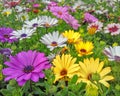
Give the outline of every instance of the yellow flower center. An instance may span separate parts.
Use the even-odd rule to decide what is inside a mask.
[[[68,43],[70,44],[73,43],[74,39],[68,39]]]
[[[63,76],[67,75],[67,70],[65,69],[63,69],[60,73],[61,76]]]
[[[6,15],[10,15],[12,13],[8,11],[7,11],[2,14]]]
[[[98,26],[92,26],[89,28],[88,29],[89,34],[93,35],[94,33],[95,35],[96,30],[97,32]]]

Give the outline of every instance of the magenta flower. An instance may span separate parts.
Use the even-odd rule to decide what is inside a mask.
[[[39,8],[40,6],[40,4],[36,3],[37,4],[33,4],[33,8]]]
[[[84,16],[84,20],[89,23],[93,23],[97,21],[98,21],[98,19],[89,13],[85,13]]]
[[[64,19],[65,22],[70,25],[73,29],[77,30],[80,25],[79,23],[78,25],[78,20],[77,20],[71,15],[66,15]]]
[[[47,69],[51,67],[47,58],[44,54],[45,53],[42,53],[34,51],[28,50],[30,51],[26,52],[23,51],[19,53],[15,56],[10,56],[10,61],[5,62],[5,65],[9,66],[7,67],[9,68],[5,68],[2,70],[3,74],[7,76],[5,79],[5,81],[7,81],[11,79],[15,79],[18,83],[21,87],[22,86],[27,82],[25,81],[32,80],[34,82],[38,82],[39,80],[39,78],[44,78],[45,76],[45,74],[43,72],[44,69]]]
[[[10,28],[1,27],[0,30],[0,42],[4,42],[2,43],[7,42],[12,43],[13,42],[17,40],[18,39],[12,38],[14,39],[9,38],[12,36],[9,34],[13,32],[13,30],[14,29]]]
[[[51,7],[50,10],[55,16],[61,19],[64,19],[67,14],[68,16],[68,8],[66,7],[60,7],[62,6],[58,7],[60,6],[54,6],[56,7]]]

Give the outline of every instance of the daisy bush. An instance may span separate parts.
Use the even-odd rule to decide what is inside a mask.
[[[120,0],[0,0],[0,96],[119,96],[120,92],[120,70],[119,72],[120,64],[120,10]]]

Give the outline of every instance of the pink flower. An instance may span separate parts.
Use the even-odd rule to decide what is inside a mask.
[[[51,1],[47,6],[47,8],[45,9],[50,10],[51,7],[54,7],[59,5],[55,2]]]
[[[62,6],[58,7],[60,6],[54,6],[56,7],[51,7],[50,10],[55,16],[61,19],[63,19],[67,16],[65,15],[68,15],[68,8],[66,7],[60,7]]]
[[[93,23],[97,21],[98,21],[98,19],[89,13],[85,13],[84,16],[84,20],[89,23]]]
[[[39,8],[40,6],[40,5],[36,3],[37,4],[33,4],[34,9],[35,8]]]
[[[43,71],[44,70],[50,68],[51,66],[48,61],[48,58],[43,54],[45,53],[42,53],[34,51],[28,50],[30,51],[26,52],[23,51],[19,53],[15,56],[10,56],[10,61],[5,62],[5,65],[9,66],[8,67],[3,69],[3,71],[2,69],[3,74],[7,76],[5,79],[5,81],[7,81],[11,79],[15,79],[18,83],[21,87],[22,86],[27,82],[25,81],[32,80],[34,82],[38,82],[39,80],[39,78],[44,78],[45,76],[45,75]]]
[[[72,27],[73,29],[77,30],[80,25],[79,23],[78,25],[78,20],[76,20],[73,16],[68,14],[68,15],[65,16],[64,21]]]
[[[112,23],[113,24],[108,24],[107,27],[103,28],[106,30],[103,32],[107,33],[110,33],[112,35],[116,35],[120,34],[120,24]]]

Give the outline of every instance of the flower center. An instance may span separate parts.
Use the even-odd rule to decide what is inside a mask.
[[[36,27],[38,27],[38,25],[39,24],[35,23],[31,26]]]
[[[80,52],[81,54],[85,54],[87,51],[85,49],[81,49]]]
[[[92,34],[96,34],[95,33],[98,28],[98,26],[96,25],[91,26],[89,29],[88,27],[88,31],[92,36]]]
[[[56,12],[60,15],[62,15],[62,12],[60,11]]]
[[[118,27],[114,25],[115,26],[108,29],[110,32],[116,32],[119,28]]]
[[[91,80],[92,78],[92,74],[88,74],[87,79],[87,80]]]
[[[51,46],[57,46],[58,45],[57,42],[53,41],[51,44]]]
[[[68,39],[68,43],[70,44],[74,42],[74,39]]]
[[[25,34],[21,34],[21,37],[26,37],[28,35],[24,33]]]
[[[68,70],[64,69],[60,72],[60,75],[65,76],[63,75],[67,75],[67,71]]]
[[[33,71],[34,69],[34,67],[30,65],[26,66],[23,70],[25,73],[29,73]]]
[[[5,38],[9,39],[9,35],[4,35],[4,39]]]
[[[50,24],[49,23],[45,23],[44,26],[46,27],[50,27]]]

